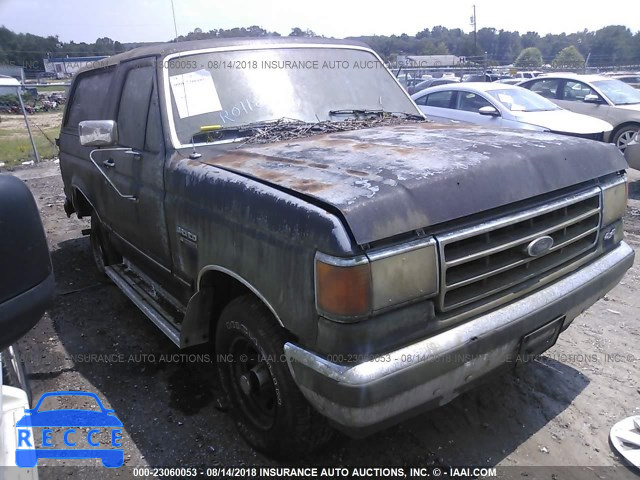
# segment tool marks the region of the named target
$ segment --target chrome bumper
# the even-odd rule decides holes
[[[339,428],[357,436],[388,426],[423,410],[446,404],[475,383],[480,378],[504,365],[515,362],[524,336],[559,317],[564,316],[563,330],[576,317],[614,287],[634,262],[634,250],[623,241],[619,246],[577,271],[519,300],[441,333],[397,350],[357,364],[343,365],[335,363],[291,343],[284,344],[285,354],[294,379],[309,402]]]

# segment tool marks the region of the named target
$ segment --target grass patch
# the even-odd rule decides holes
[[[64,92],[66,91],[68,87],[64,86],[40,86],[36,87],[33,88],[37,88],[38,92],[38,93],[45,92],[53,92],[55,91]]]
[[[26,127],[23,131],[9,130],[0,130],[0,162],[5,163],[5,167],[19,165],[22,161],[35,160],[34,155]],[[39,155],[41,159],[53,158],[58,156],[58,148],[53,144],[33,125],[32,130]],[[43,130],[49,138],[53,141],[59,136],[60,128],[58,127],[48,128]],[[4,134],[9,131],[9,136]]]

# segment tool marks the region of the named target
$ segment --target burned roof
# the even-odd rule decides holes
[[[243,37],[239,38],[224,38],[179,42],[162,43],[140,47],[106,58],[86,67],[81,69],[78,73],[117,64],[121,62],[149,56],[164,57],[173,53],[196,50],[227,47],[237,47],[244,48],[251,46],[262,47],[266,45],[276,47],[280,45],[316,45],[320,44],[329,46],[336,45],[370,48],[367,44],[353,40],[344,40],[313,37]]]

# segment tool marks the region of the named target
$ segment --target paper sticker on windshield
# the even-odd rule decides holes
[[[204,69],[189,73],[171,76],[170,81],[171,87],[180,118],[183,118],[222,110],[221,103],[210,72]]]

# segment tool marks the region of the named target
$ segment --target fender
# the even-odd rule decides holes
[[[270,311],[281,327],[285,328],[279,316],[273,307],[259,291],[247,280],[233,271],[219,265],[207,265],[200,270],[197,280],[197,291],[189,301],[183,322],[180,331],[180,348],[184,348],[199,344],[206,343],[209,339],[209,332],[213,310],[213,296],[207,295],[201,288],[201,281],[203,276],[209,271],[215,271],[220,272],[232,278],[240,283],[255,295]]]

